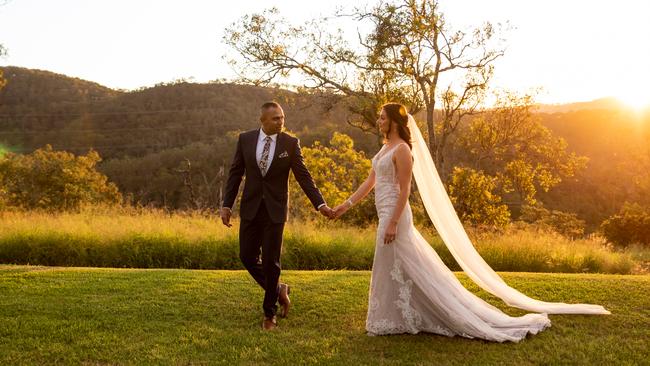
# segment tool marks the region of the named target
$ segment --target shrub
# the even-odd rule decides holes
[[[9,153],[0,156],[0,206],[12,206],[27,209],[45,209],[60,210],[77,209],[82,205],[92,203],[117,203],[121,200],[121,196],[116,186],[108,181],[106,176],[96,171],[96,165],[101,159],[98,153],[92,150],[86,155],[79,156],[63,151],[54,151],[50,145],[26,155],[21,154]]]
[[[551,230],[568,238],[572,239],[576,239],[584,236],[585,225],[585,221],[577,218],[576,213],[568,213],[556,210],[549,211],[540,205],[536,206],[524,205],[522,207],[520,220],[529,223],[533,223],[538,226]]]
[[[608,218],[601,224],[600,228],[607,240],[616,246],[624,248],[636,243],[646,247],[650,247],[650,208],[634,203],[628,203],[626,202],[618,213]]]

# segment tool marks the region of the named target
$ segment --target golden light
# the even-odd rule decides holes
[[[634,109],[638,111],[650,108],[650,93],[646,90],[629,90],[622,93],[618,93],[616,98],[623,104],[630,108]]]

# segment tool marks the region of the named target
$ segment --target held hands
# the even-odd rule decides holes
[[[350,206],[348,201],[346,201],[346,202],[340,205],[333,209],[326,205],[322,206],[319,210],[323,215],[327,217],[331,220],[337,219],[345,213],[351,206]]]
[[[328,205],[324,205],[319,208],[319,212],[324,216],[330,219],[334,219],[334,212]]]
[[[345,203],[343,203],[334,208],[333,213],[334,211],[334,219],[338,219],[340,217],[346,212],[347,212],[349,208],[349,204]]]

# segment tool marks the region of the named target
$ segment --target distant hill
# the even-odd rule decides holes
[[[605,97],[607,98],[602,98],[591,101],[578,102],[565,104],[539,104],[537,110],[539,113],[563,113],[584,110],[618,110],[625,109],[625,107],[618,99],[611,97]]]
[[[1,67],[8,82],[4,89],[0,90],[0,111],[5,120],[10,116],[28,114],[59,114],[80,112],[80,105],[105,100],[117,96],[119,92],[96,83],[48,71],[13,67]]]
[[[264,101],[275,100],[283,104],[287,118],[287,128],[299,134],[305,130],[310,130],[310,136],[316,134],[331,135],[331,123],[342,117],[324,111],[313,97],[299,94],[286,90],[245,85],[210,83],[204,84],[183,82],[171,84],[164,84],[129,92],[118,91],[90,82],[50,72],[16,67],[3,67],[7,84],[0,92],[0,143],[17,152],[28,152],[49,143],[56,149],[63,149],[77,153],[85,153],[91,146],[104,157],[139,156],[171,148],[178,148],[194,142],[209,142],[232,131],[248,130],[259,126],[259,107]],[[356,136],[367,148],[377,142],[343,123],[336,123],[345,131]],[[308,137],[306,142],[314,141]]]
[[[208,173],[201,178],[208,189],[224,178],[218,170],[225,168],[234,148],[233,136],[238,132],[259,126],[259,106],[265,101],[276,100],[283,104],[287,118],[286,127],[300,137],[303,145],[308,147],[315,141],[327,142],[335,130],[352,136],[357,147],[372,156],[378,149],[378,138],[346,124],[348,116],[342,108],[324,109],[321,97],[274,88],[235,84],[178,82],[158,85],[129,92],[114,90],[95,83],[47,71],[13,67],[2,67],[7,84],[0,92],[0,145],[16,152],[29,152],[48,143],[54,147],[80,154],[93,147],[105,160],[100,167],[125,192],[133,194],[136,200],[180,207],[187,201],[183,181],[178,172],[185,159],[190,159],[196,169]],[[554,135],[567,141],[568,149],[590,158],[587,170],[573,180],[564,182],[541,197],[547,207],[577,213],[593,227],[617,210],[625,200],[634,200],[631,187],[635,184],[632,166],[641,154],[647,154],[647,143],[650,139],[648,115],[641,117],[624,108],[612,97],[592,101],[559,105],[540,105],[537,113],[542,122]]]

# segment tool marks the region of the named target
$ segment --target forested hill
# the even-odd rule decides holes
[[[11,151],[29,152],[48,143],[55,148],[83,154],[92,146],[105,158],[132,156],[141,156],[171,148],[179,148],[195,142],[209,143],[231,131],[240,131],[258,127],[259,107],[265,101],[276,100],[283,104],[287,118],[287,128],[299,135],[304,130],[310,130],[303,143],[309,143],[315,138],[329,139],[332,118],[313,97],[279,89],[243,85],[211,83],[202,84],[183,82],[164,84],[129,92],[113,90],[94,83],[46,71],[4,66],[3,71],[8,84],[0,91],[0,142]],[[364,135],[344,122],[339,127],[364,141]],[[376,139],[365,136],[366,144],[373,144]]]
[[[353,137],[355,147],[372,156],[378,149],[378,138],[346,124],[348,116],[340,107],[328,112],[318,96],[279,89],[236,84],[175,82],[128,92],[110,89],[95,83],[50,72],[16,67],[2,67],[7,84],[0,92],[0,148],[21,153],[30,152],[46,144],[78,154],[85,154],[92,146],[104,159],[99,168],[116,182],[122,192],[131,194],[136,201],[174,207],[186,207],[187,193],[180,170],[185,169],[186,158],[191,162],[193,171],[197,172],[211,202],[217,202],[217,192],[211,189],[224,179],[222,167],[226,167],[232,155],[235,133],[259,126],[259,106],[267,100],[278,100],[285,108],[287,128],[300,137],[304,146],[311,146],[315,140],[327,144],[335,130]],[[639,201],[634,187],[646,169],[648,158],[648,119],[623,108],[609,99],[561,106],[541,106],[537,115],[556,137],[566,139],[569,150],[590,158],[587,169],[574,178],[562,182],[550,192],[539,196],[547,207],[576,213],[592,226],[617,211],[625,200]]]
[[[333,129],[352,135],[358,148],[372,154],[377,147],[376,139],[346,124],[347,115],[340,109],[326,111],[317,97],[274,88],[232,84],[177,82],[128,92],[110,89],[96,83],[51,72],[17,67],[1,67],[8,82],[0,92],[0,141],[5,147],[17,152],[29,152],[48,143],[59,149],[83,154],[92,146],[104,157],[140,156],[170,148],[181,147],[193,142],[210,142],[232,131],[240,131],[258,127],[258,106],[267,100],[276,100],[284,105],[287,118],[287,128],[301,137],[305,145],[317,140],[328,141]],[[618,103],[609,98],[595,101],[562,105],[541,105],[539,110],[542,123],[569,142],[569,149],[593,158],[608,158],[629,146],[641,143],[644,137],[641,124],[632,121],[638,117],[620,108]]]

